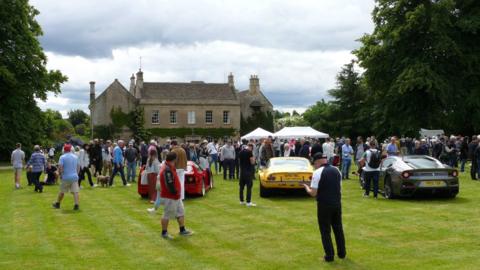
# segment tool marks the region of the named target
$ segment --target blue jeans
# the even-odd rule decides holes
[[[462,159],[461,160],[461,172],[464,172],[465,171],[465,167],[467,160],[466,158]]]
[[[343,179],[347,179],[350,177],[348,176],[351,164],[351,159],[347,159],[343,158],[342,161],[342,177]]]
[[[136,169],[136,165],[137,165],[135,161],[133,162],[128,162],[127,160],[127,180],[128,182],[133,181],[135,181]]]
[[[211,168],[212,162],[214,165],[215,169],[215,173],[218,174],[218,154],[210,154],[209,164],[210,170]]]
[[[364,171],[365,185],[365,195],[367,195],[368,197],[370,190],[370,185],[373,180],[373,187],[374,197],[377,197],[378,193],[379,185],[379,171],[375,171],[369,172]]]
[[[118,174],[116,173],[120,173],[121,178],[124,186],[125,185],[127,184],[127,183],[125,179],[123,164],[115,164],[114,162],[113,166],[113,170],[112,174],[110,178],[110,182],[109,185],[112,186],[113,184],[114,177]]]

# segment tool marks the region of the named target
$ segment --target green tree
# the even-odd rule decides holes
[[[337,87],[328,91],[329,94],[333,99],[330,104],[329,119],[331,122],[334,134],[341,136],[344,135],[353,138],[359,135],[366,135],[369,131],[368,119],[364,116],[368,115],[369,106],[367,103],[367,97],[365,88],[362,83],[362,79],[358,72],[354,68],[355,63],[353,60],[344,66],[336,77],[337,83]]]
[[[68,113],[68,119],[73,126],[78,126],[76,125],[83,124],[88,125],[90,119],[89,115],[82,110],[78,109],[74,110],[70,110]]]
[[[332,104],[323,100],[317,102],[316,104],[311,106],[304,112],[302,116],[304,120],[308,122],[310,126],[315,129],[324,132],[328,133],[331,135],[340,135],[335,132],[337,132],[336,127],[333,123],[332,117],[333,113]]]
[[[34,7],[30,6],[27,0],[3,0],[0,5],[0,105],[0,156],[9,157],[8,153],[14,146],[15,142],[21,142],[28,148],[43,139],[42,114],[36,103],[35,99],[46,100],[48,92],[56,94],[60,93],[60,85],[68,79],[58,70],[46,70],[47,59],[40,45],[38,38],[43,33],[35,18],[39,13]]]
[[[272,132],[274,131],[274,123],[273,114],[270,112],[255,111],[251,116],[245,119],[242,115],[241,117],[241,121],[240,134],[244,135],[254,130],[259,127]]]
[[[391,133],[415,136],[420,128],[441,128],[450,129],[449,120],[453,117],[460,106],[464,106],[473,89],[479,88],[462,82],[466,74],[478,76],[479,65],[478,60],[478,1],[469,1],[461,10],[454,0],[415,0],[377,0],[373,13],[374,30],[372,34],[364,35],[360,40],[363,46],[354,52],[358,59],[360,66],[365,69],[364,76],[374,107],[372,111],[376,131],[382,136]],[[468,60],[464,52],[465,47],[469,47],[470,52],[476,56],[475,60]],[[474,11],[467,20],[461,18],[474,7]],[[467,117],[462,109],[460,115]],[[471,127],[464,130],[472,132]],[[467,36],[469,41],[463,41]]]

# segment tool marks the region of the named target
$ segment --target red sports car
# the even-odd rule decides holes
[[[188,160],[187,165],[187,169],[185,173],[185,193],[191,195],[199,195],[204,196],[207,191],[213,188],[213,177],[211,171],[207,168],[204,169],[194,162]]]

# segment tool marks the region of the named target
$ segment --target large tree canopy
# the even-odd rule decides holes
[[[479,48],[478,38],[480,22],[479,1],[427,0],[378,0],[372,16],[375,26],[373,34],[367,34],[360,39],[362,47],[354,52],[358,58],[360,66],[365,69],[364,76],[368,91],[375,108],[372,113],[375,130],[381,135],[389,133],[416,135],[420,128],[443,128],[452,132],[472,133],[475,129],[479,131],[480,123],[465,123],[460,120],[470,116],[473,110],[478,111],[480,102],[478,98],[478,77],[480,68],[478,64]],[[479,115],[475,111],[475,118]]]
[[[47,59],[37,38],[42,34],[41,28],[34,17],[40,13],[29,4],[27,0],[2,0],[0,6],[0,116],[0,156],[5,158],[17,142],[23,143],[28,147],[35,143],[40,143],[44,137],[40,110],[37,105],[35,99],[46,100],[48,92],[60,94],[60,85],[68,79],[57,70],[53,71],[46,70]]]

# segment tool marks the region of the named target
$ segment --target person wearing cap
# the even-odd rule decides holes
[[[66,144],[63,149],[64,153],[59,160],[58,168],[61,181],[60,190],[56,202],[52,204],[53,208],[59,209],[65,193],[71,192],[74,197],[74,210],[79,210],[79,192],[80,190],[78,182],[78,175],[80,171],[80,167],[77,156],[71,153],[72,147],[70,144]]]
[[[312,179],[311,186],[304,184],[306,192],[312,197],[316,197],[317,205],[317,217],[325,254],[324,259],[327,263],[334,261],[334,250],[331,235],[331,230],[333,229],[337,247],[337,256],[342,259],[346,257],[345,240],[342,222],[341,199],[341,183],[342,179],[340,171],[335,167],[329,164],[327,160],[327,156],[320,153],[316,153],[313,158],[313,164],[315,168]]]
[[[25,155],[24,151],[21,150],[21,145],[22,144],[18,143],[16,145],[16,149],[12,152],[11,157],[11,163],[14,169],[15,188],[18,189],[20,188],[22,169],[24,167],[25,161]]]
[[[35,145],[34,148],[34,152],[27,163],[27,166],[31,166],[32,177],[32,181],[35,186],[35,187],[34,191],[37,192],[42,193],[43,191],[43,187],[40,183],[40,177],[42,173],[42,172],[46,170],[46,159],[44,155],[41,151],[41,149],[39,145]]]
[[[133,143],[131,140],[128,145],[128,147],[125,151],[125,157],[127,165],[127,182],[137,182],[135,181],[136,171],[136,166],[138,158],[138,153],[137,149],[133,147]]]
[[[101,174],[104,176],[113,174],[112,173],[112,150],[111,141],[109,140],[107,140],[105,145],[102,148],[102,158],[103,164],[102,169],[103,173]]]

